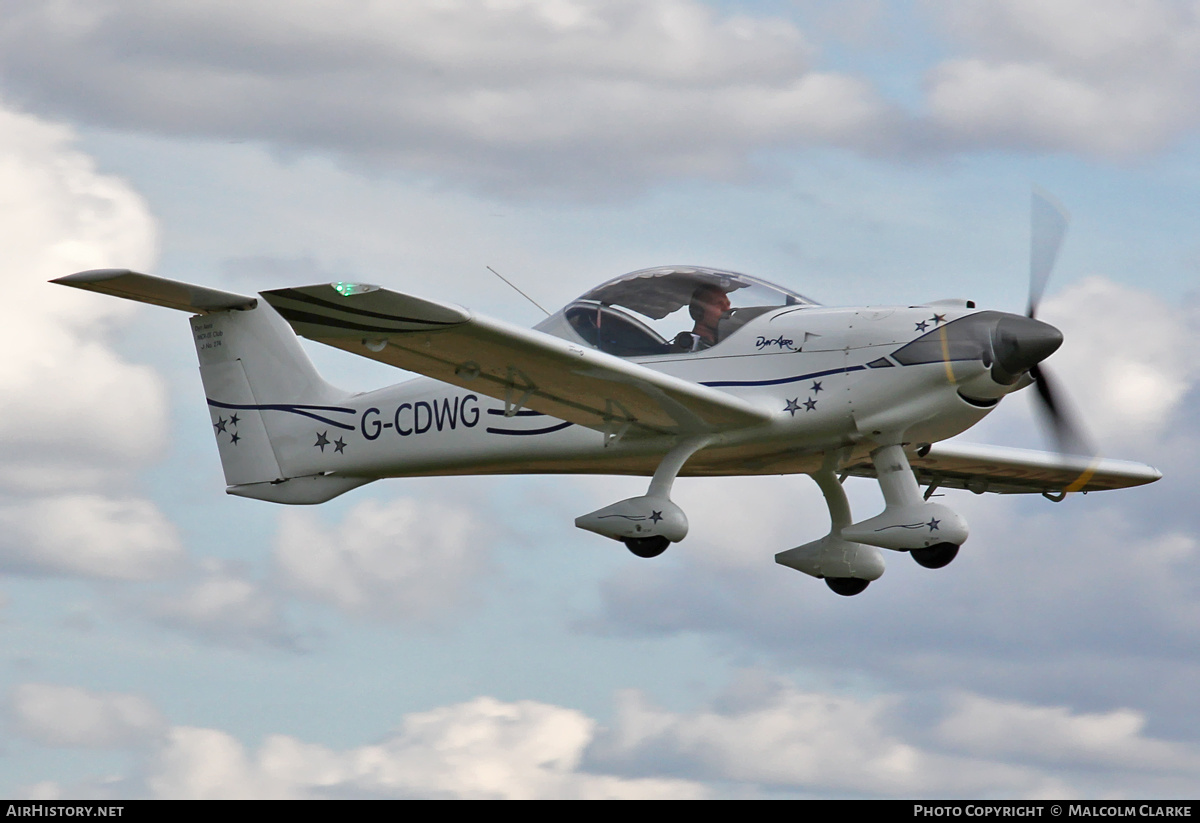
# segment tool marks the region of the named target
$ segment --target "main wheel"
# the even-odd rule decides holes
[[[857,578],[837,578],[829,577],[824,579],[829,588],[834,592],[843,596],[853,596],[858,594],[866,589],[870,581]]]
[[[959,550],[959,546],[952,543],[940,543],[929,547],[911,550],[910,554],[917,563],[925,568],[936,569],[945,567],[954,560]]]
[[[652,558],[661,555],[670,544],[670,540],[662,535],[642,538],[626,538],[623,542],[632,554],[642,558]]]

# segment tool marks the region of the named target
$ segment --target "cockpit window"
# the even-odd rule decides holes
[[[800,307],[817,305],[801,295],[742,274],[698,267],[668,267],[637,271],[609,281],[583,295],[544,325],[547,332],[558,333],[564,319],[572,332],[588,344],[608,353],[626,357],[695,352],[718,345],[755,317],[786,305]]]
[[[580,300],[568,307],[564,313],[569,324],[583,340],[594,347],[611,354],[624,357],[664,354],[669,352],[669,344],[652,329],[624,312],[602,304]]]

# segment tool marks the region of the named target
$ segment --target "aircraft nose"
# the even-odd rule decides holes
[[[1001,385],[1012,385],[1025,373],[1055,352],[1063,343],[1063,335],[1058,329],[1044,322],[1024,316],[1007,314],[1002,317],[992,331],[991,338],[994,363],[991,370],[992,378]]]

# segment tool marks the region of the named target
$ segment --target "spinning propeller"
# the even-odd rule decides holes
[[[1035,187],[1032,196],[1031,225],[1030,284],[1026,316],[1034,321],[1046,286],[1055,264],[1070,219],[1064,208],[1047,193]],[[1065,395],[1057,381],[1051,377],[1038,359],[1028,370],[1035,383],[1042,413],[1059,452],[1066,455],[1094,456],[1096,452],[1067,402]],[[997,352],[998,363],[1004,358]]]

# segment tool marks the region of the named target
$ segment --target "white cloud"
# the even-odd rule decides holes
[[[184,552],[175,528],[150,501],[133,498],[114,499],[92,494],[76,494],[34,498],[0,507],[0,567],[13,571],[45,574],[52,573],[115,580],[149,580],[177,571],[183,564]]]
[[[1059,327],[1066,337],[1060,350],[1047,363],[1047,368],[1063,380],[1084,415],[1088,427],[1105,442],[1119,448],[1135,450],[1164,436],[1184,398],[1200,379],[1200,367],[1193,353],[1200,344],[1200,331],[1182,307],[1173,306],[1146,292],[1120,285],[1101,277],[1092,277],[1072,285],[1043,303],[1039,317]]]
[[[530,700],[506,702],[488,696],[406,715],[398,728],[371,744],[339,749],[273,733],[252,751],[225,729],[166,725],[145,699],[129,694],[99,694],[76,688],[27,684],[13,691],[13,714],[23,734],[50,745],[106,747],[154,744],[140,754],[144,786],[117,775],[76,792],[105,797],[117,786],[124,796],[144,794],[160,798],[236,798],[407,797],[485,799],[697,798],[715,795],[714,784],[737,796],[784,791],[806,795],[1024,797],[1090,796],[1103,793],[1186,795],[1200,755],[1192,746],[1147,735],[1143,713],[1125,708],[1081,713],[1063,707],[996,699],[973,693],[870,696],[803,688],[748,672],[713,703],[683,712],[661,709],[637,691],[619,693],[615,720],[607,730],[578,710]],[[63,793],[61,786],[46,780],[25,789],[45,797]]]
[[[160,379],[150,369],[122,361],[106,339],[114,324],[131,316],[132,304],[49,284],[45,281],[82,269],[115,266],[146,267],[155,254],[155,228],[143,201],[123,181],[98,173],[92,160],[73,146],[72,132],[0,106],[0,244],[6,261],[0,273],[5,299],[0,305],[0,346],[7,354],[0,363],[0,444],[6,456],[0,488],[10,494],[0,503],[0,565],[7,570],[125,580],[144,580],[167,574],[179,566],[184,556],[176,531],[152,503],[111,491],[129,472],[161,452],[166,432],[165,392]]]
[[[215,729],[179,727],[172,730],[166,747],[156,756],[147,782],[151,795],[162,798],[288,798],[352,796],[533,799],[540,798],[675,798],[704,796],[702,786],[682,779],[627,779],[579,770],[584,750],[594,736],[595,722],[575,710],[529,701],[506,703],[485,696],[472,701],[407,716],[401,728],[378,744],[340,751],[277,734],[266,739],[256,754],[250,755],[234,737]]]
[[[283,511],[273,557],[283,586],[299,594],[325,602],[352,613],[384,619],[416,619],[440,616],[457,611],[477,578],[489,568],[490,539],[469,508],[432,501],[401,499],[386,503],[369,500],[352,508],[337,528],[326,528],[314,513],[302,510]]]
[[[143,608],[151,618],[165,625],[191,633],[203,638],[237,646],[250,646],[263,643],[290,649],[298,649],[298,635],[286,625],[278,597],[258,583],[249,579],[236,567],[211,560],[202,563],[198,574],[181,589],[155,596],[145,601]]]
[[[475,0],[346,6],[326,0],[290,4],[285,17],[266,7],[234,6],[213,0],[176,7],[146,2],[100,3],[67,0],[51,8],[30,1],[6,15],[0,30],[0,61],[14,85],[45,108],[112,126],[176,134],[260,138],[280,146],[334,151],[358,158],[390,158],[407,167],[487,186],[584,194],[681,175],[726,177],[744,172],[751,154],[765,148],[818,142],[863,147],[878,145],[894,117],[868,84],[849,75],[809,70],[809,47],[797,27],[781,19],[721,14],[695,0]]]
[[[66,0],[51,5],[23,0],[0,21],[0,65],[11,87],[43,111],[126,130],[191,137],[261,140],[283,150],[330,152],[357,163],[388,162],[413,171],[505,193],[601,196],[674,178],[726,179],[746,174],[770,152],[824,144],[885,156],[911,156],[914,151],[1061,150],[1110,157],[1136,156],[1166,146],[1200,122],[1200,20],[1193,5],[1165,0],[931,2],[927,4],[961,52],[930,68],[920,111],[906,112],[860,76],[817,66],[818,49],[792,21],[760,14],[724,13],[698,0],[467,0],[354,5],[317,0],[289,4],[286,16],[269,6],[241,6],[210,0],[179,6],[134,2]]]
[[[184,799],[210,799],[293,798],[287,785],[270,779],[271,775],[256,774],[241,744],[231,735],[218,730],[189,727],[175,727],[170,730],[167,744],[156,759],[154,771],[147,777],[147,784],[152,796],[159,798]]]
[[[174,728],[147,781],[154,796],[188,798],[358,796],[488,798],[702,797],[714,782],[734,787],[734,794],[784,790],[809,794],[1039,797],[1089,794],[1105,787],[1105,780],[1119,777],[1122,786],[1151,785],[1177,793],[1183,788],[1180,778],[1193,773],[1197,756],[1192,747],[1146,737],[1139,714],[1126,709],[1079,715],[1062,708],[998,701],[972,694],[957,695],[930,737],[903,719],[911,701],[897,695],[862,697],[803,690],[748,675],[715,704],[689,712],[665,711],[634,691],[618,694],[616,719],[608,730],[578,711],[532,701],[504,702],[487,697],[407,716],[399,729],[376,744],[341,751],[273,734],[252,754],[230,735],[216,729]]]
[[[1200,98],[1195,91],[1200,75],[1200,17],[1194,4],[1157,0],[1072,0],[1061,2],[957,0],[929,3],[950,35],[964,42],[973,54],[944,61],[929,74],[928,106],[934,122],[950,136],[973,146],[1076,151],[1110,157],[1131,157],[1163,147],[1200,121]]]
[[[82,269],[114,266],[145,267],[152,260],[155,246],[154,227],[142,200],[121,181],[98,174],[91,160],[73,147],[70,131],[0,107],[0,243],[6,258],[0,277],[6,296],[0,307],[0,345],[7,353],[0,366],[0,441],[7,457],[2,487],[32,491],[95,486],[159,453],[165,436],[165,398],[161,382],[150,369],[125,363],[104,341],[113,323],[129,317],[133,305],[49,284],[45,281]]]
[[[937,737],[946,744],[986,757],[1015,757],[1027,761],[1056,764],[1070,763],[1077,767],[1103,767],[1194,775],[1200,772],[1200,755],[1189,745],[1153,739],[1145,736],[1146,717],[1143,712],[1131,709],[1117,709],[1109,712],[1075,713],[1065,707],[1039,706],[996,700],[977,695],[963,694],[955,698],[952,710],[936,729]]]
[[[1149,85],[1119,83],[1108,86],[1089,82],[1040,63],[1010,63],[995,65],[977,58],[945,61],[931,74],[928,105],[935,120],[945,128],[947,135],[973,147],[1062,150],[1114,157],[1134,156],[1159,149],[1195,122],[1192,100],[1182,100],[1178,90]]]
[[[20,788],[14,795],[25,800],[60,800],[68,795],[56,781],[44,780]],[[73,796],[80,797],[87,797],[88,795],[80,793]]]
[[[950,758],[905,738],[898,724],[889,716],[900,707],[896,697],[857,698],[827,693],[801,691],[789,686],[754,684],[747,695],[734,695],[730,705],[683,714],[658,708],[634,691],[621,696],[612,734],[602,742],[598,757],[626,763],[628,768],[663,768],[702,774],[705,778],[777,787],[790,787],[816,793],[857,793],[883,795],[989,795],[1026,796],[1064,790],[1065,786],[1048,776],[1022,766],[963,758]]]
[[[1171,0],[1063,0],[1050,4],[1029,0],[932,0],[925,5],[935,10],[945,28],[955,36],[964,39],[991,59],[1013,57],[1028,60],[1049,57],[1068,68],[1095,76],[1154,76],[1172,67],[1196,65],[1199,45],[1198,28],[1200,16],[1194,3]]]
[[[166,731],[165,721],[150,701],[138,695],[121,693],[98,693],[75,687],[47,684],[27,683],[15,687],[10,698],[10,710],[21,733],[47,745],[95,748],[114,748],[149,744]]]

